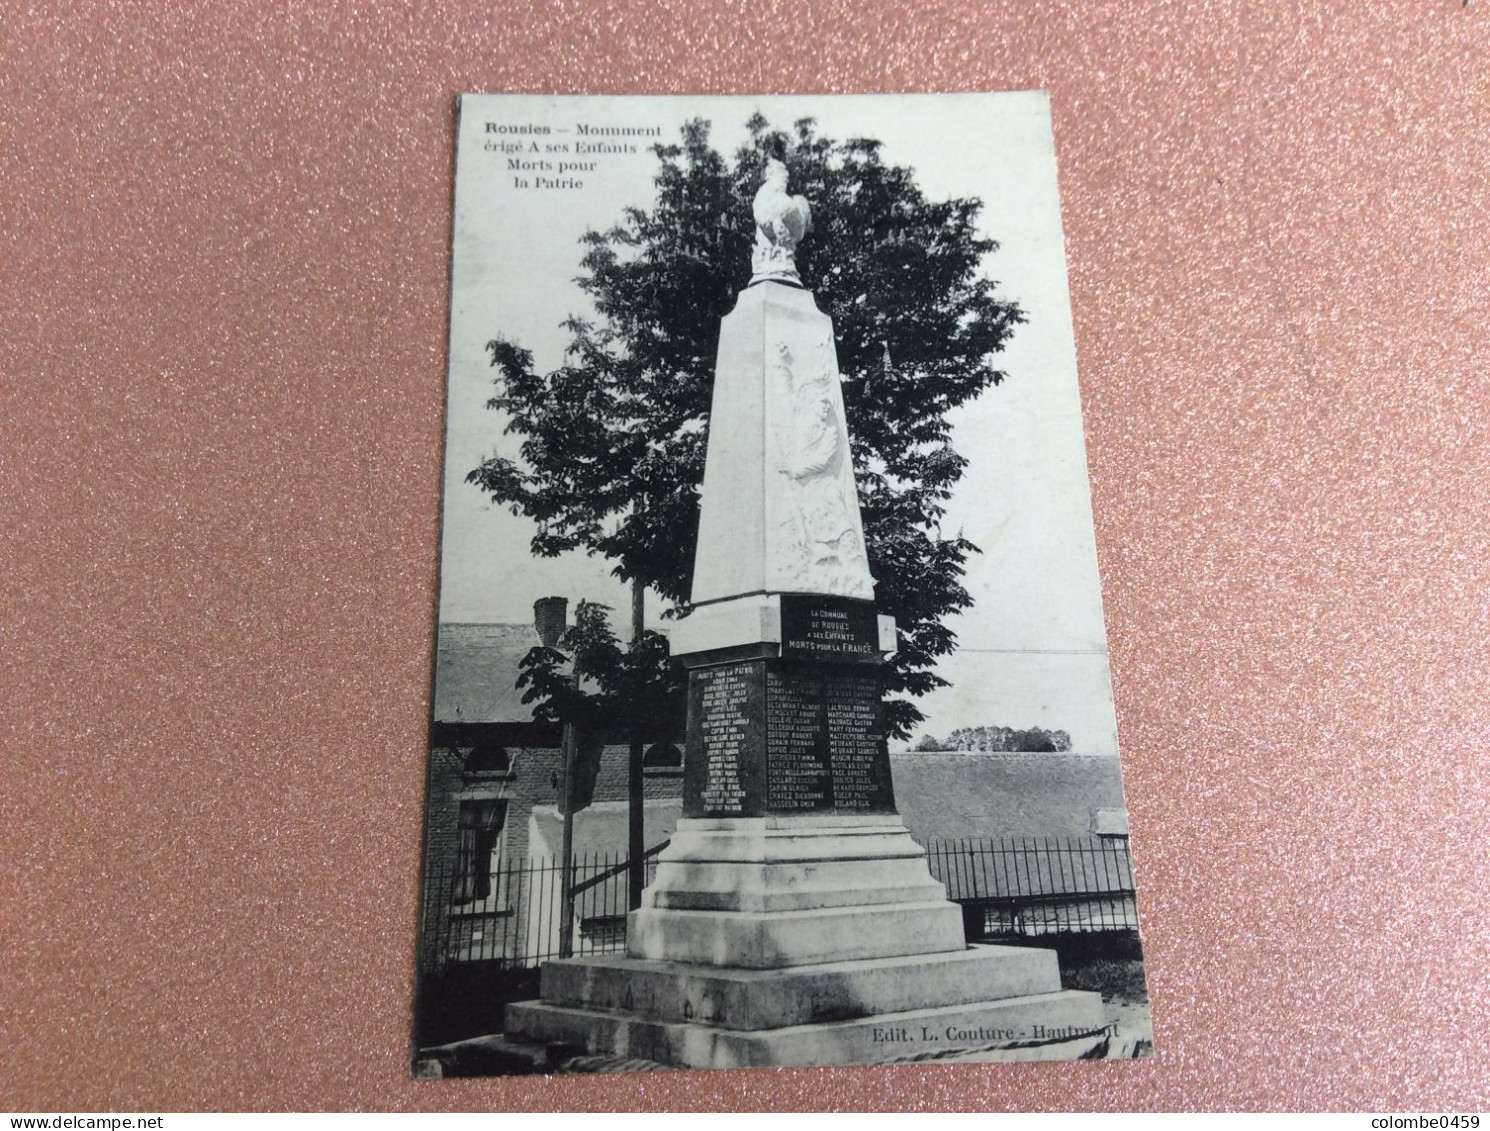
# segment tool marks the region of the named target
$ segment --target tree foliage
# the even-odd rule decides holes
[[[1069,733],[1063,730],[1048,730],[1037,727],[1022,729],[1000,726],[983,726],[953,730],[945,742],[935,746],[917,745],[916,750],[936,750],[982,752],[1068,752],[1073,747]]]
[[[517,686],[524,690],[523,703],[532,704],[535,720],[569,723],[600,742],[620,732],[629,734],[632,721],[641,723],[640,732],[646,739],[668,739],[681,732],[686,686],[679,666],[670,661],[667,638],[650,630],[628,650],[622,646],[609,624],[607,605],[581,601],[576,608],[574,621],[554,647],[534,646],[521,661]]]
[[[798,250],[801,279],[834,324],[867,548],[878,608],[898,619],[901,646],[887,675],[887,691],[921,695],[944,683],[930,668],[956,645],[944,618],[971,603],[961,580],[973,543],[940,529],[944,506],[967,463],[951,446],[947,413],[1004,379],[994,359],[1023,315],[982,271],[997,244],[977,234],[980,200],[930,201],[917,186],[913,170],[883,162],[877,140],[820,138],[810,118],[782,133],[756,114],[748,124],[751,139],[728,160],[711,146],[708,122],[689,122],[677,144],[657,145],[656,200],[650,209],[628,208],[611,230],[585,234],[577,284],[593,303],[594,315],[567,320],[570,343],[560,367],[541,373],[509,327],[488,344],[497,392],[488,405],[509,417],[508,431],[523,437],[517,460],[492,456],[469,474],[468,480],[538,526],[530,547],[539,556],[579,549],[611,560],[616,577],[653,587],[680,613],[688,605],[719,323],[749,279],[753,231],[751,203],[769,156],[785,160],[792,192],[810,201],[814,227]],[[922,716],[909,700],[886,702],[889,732],[903,737]]]

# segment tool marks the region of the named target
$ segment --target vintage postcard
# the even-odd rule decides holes
[[[416,1075],[1125,1058],[1152,1050],[1093,531],[1048,100],[1035,94],[685,98],[465,96],[459,111],[440,601],[430,729],[413,1065]]]

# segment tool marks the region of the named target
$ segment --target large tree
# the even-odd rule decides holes
[[[909,168],[884,163],[877,140],[820,138],[810,118],[782,133],[756,114],[748,124],[750,139],[729,161],[711,146],[708,122],[686,124],[678,144],[657,145],[656,200],[650,209],[628,207],[613,229],[585,234],[577,285],[592,300],[595,314],[566,322],[571,341],[561,366],[541,373],[507,327],[488,345],[497,392],[488,405],[509,415],[508,430],[523,437],[518,459],[491,457],[467,479],[537,525],[531,550],[546,557],[577,549],[612,560],[617,578],[658,591],[677,613],[688,606],[719,324],[749,278],[753,228],[751,201],[772,155],[786,162],[792,191],[810,201],[814,226],[797,253],[800,276],[834,324],[870,567],[877,584],[876,605],[898,621],[901,646],[887,675],[887,691],[920,695],[944,684],[931,667],[956,644],[944,618],[971,603],[961,581],[972,542],[941,530],[944,506],[967,463],[951,446],[947,413],[1005,378],[994,360],[1022,316],[1016,304],[1000,297],[984,268],[998,245],[977,233],[980,200],[927,200]],[[890,699],[885,708],[890,733],[903,738],[923,716],[908,699]]]

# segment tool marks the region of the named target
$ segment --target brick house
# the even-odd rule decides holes
[[[540,642],[539,625],[485,624],[441,624],[439,628],[427,768],[421,968],[430,969],[451,960],[515,960],[557,949],[557,860],[560,849],[561,727],[535,720],[516,683],[522,658]],[[626,854],[628,809],[628,746],[615,744],[603,747],[592,806],[576,813],[574,841],[576,860],[620,861]],[[644,827],[648,847],[668,838],[681,812],[682,760],[680,741],[655,743],[645,752]],[[557,612],[561,632],[564,604],[539,602],[538,621]]]

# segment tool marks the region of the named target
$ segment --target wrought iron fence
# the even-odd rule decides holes
[[[1131,859],[1126,838],[1024,838],[955,838],[928,841],[927,849],[932,872],[946,886],[949,898],[963,905],[969,937],[1021,936],[1133,929],[1138,927]]]
[[[422,968],[428,972],[456,962],[491,962],[514,967],[532,967],[562,955],[562,868],[557,858],[517,858],[501,861],[483,874],[474,874],[457,861],[430,861],[426,866],[420,953]],[[615,952],[624,948],[626,916],[629,906],[628,864],[625,853],[576,853],[573,876],[574,910],[571,953],[576,956]],[[656,868],[655,856],[665,845],[657,845],[646,854],[645,883],[650,883]]]
[[[930,870],[947,888],[948,898],[962,905],[969,939],[1133,929],[1138,926],[1130,855],[1125,839],[957,838],[928,841]],[[533,967],[562,955],[562,870],[557,859],[504,859],[482,876],[454,861],[431,861],[426,870],[420,964],[427,972],[458,962],[491,962],[513,967]],[[574,873],[575,910],[571,953],[577,956],[623,951],[628,907],[628,867],[624,853],[577,854]],[[663,843],[647,851],[644,882],[651,883]]]

